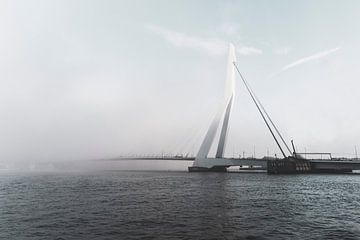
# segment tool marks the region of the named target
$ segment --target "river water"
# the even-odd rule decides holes
[[[176,172],[138,172],[101,171],[95,172],[51,173],[18,173],[0,172],[0,239],[360,239],[360,174],[339,175],[271,175],[256,173],[198,173]]]

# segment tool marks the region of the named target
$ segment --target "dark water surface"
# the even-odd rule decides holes
[[[121,172],[108,172],[76,173],[12,173],[0,172],[0,239],[360,239],[360,175],[298,175],[274,176],[263,174],[242,174],[167,172]]]

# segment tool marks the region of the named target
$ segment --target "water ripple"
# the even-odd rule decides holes
[[[95,173],[59,173],[55,174],[3,173],[0,177],[0,239],[360,239],[360,175],[318,175],[274,176],[263,174],[226,174],[218,173],[204,174],[177,172],[99,172]]]

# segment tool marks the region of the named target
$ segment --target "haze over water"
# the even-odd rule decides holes
[[[360,239],[360,175],[287,175],[279,176],[253,173],[245,174],[202,173],[170,172],[131,172],[104,171],[100,172],[44,173],[1,173],[0,178],[0,239]]]
[[[165,170],[186,170],[192,162],[158,161],[93,161],[98,159],[107,160],[121,156],[166,155],[196,155],[224,92],[229,41],[234,44],[239,67],[289,144],[293,138],[298,152],[332,152],[334,156],[357,157],[357,149],[360,145],[359,103],[360,75],[360,0],[249,1],[129,0],[60,0],[0,0],[0,239],[268,239],[360,239],[360,176],[356,174],[330,175],[294,175],[240,174],[169,172]],[[237,77],[233,110],[229,122],[229,134],[224,156],[244,157],[282,156],[243,86]],[[109,170],[164,170],[159,171],[104,171]],[[214,145],[208,156],[215,156]]]
[[[224,92],[229,41],[235,45],[238,66],[266,108],[288,143],[294,139],[299,152],[331,152],[339,156],[354,156],[354,146],[360,146],[360,132],[358,104],[360,83],[360,47],[360,1],[352,0],[341,3],[333,0],[321,1],[256,1],[180,1],[110,0],[105,2],[96,0],[61,1],[41,0],[0,0],[0,133],[0,168],[10,169],[49,161],[60,162],[116,157],[121,155],[146,154],[196,154]],[[235,82],[236,93],[232,112],[225,156],[252,155],[256,147],[256,156],[280,154],[278,149],[239,78]]]

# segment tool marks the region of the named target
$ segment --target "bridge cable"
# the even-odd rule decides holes
[[[287,149],[289,151],[290,155],[294,155],[293,154],[290,149],[280,132],[274,123],[264,107],[261,102],[256,95],[252,89],[250,85],[248,85],[250,90],[251,90],[252,94],[253,92],[254,97],[259,104],[262,109],[270,122],[274,128],[278,135],[281,139],[283,143]]]
[[[235,62],[233,62],[234,65],[242,80],[252,99],[262,117],[271,134],[274,139],[284,158],[288,158],[287,157],[277,139],[265,117],[259,105],[256,100],[247,83],[245,79],[242,75],[237,66]]]

